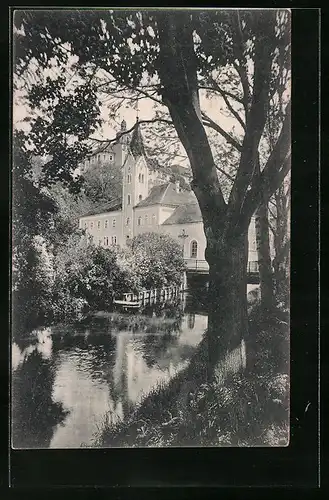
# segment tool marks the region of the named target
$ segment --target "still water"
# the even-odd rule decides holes
[[[99,314],[75,326],[60,325],[35,331],[33,341],[14,343],[12,351],[12,431],[14,448],[77,448],[83,446],[92,446],[94,438],[105,419],[120,420],[140,402],[142,397],[160,382],[166,382],[188,364],[207,326],[206,312],[195,307],[187,300],[180,302],[151,307],[139,314],[115,313]]]

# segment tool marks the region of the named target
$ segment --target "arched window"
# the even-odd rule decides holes
[[[104,237],[104,245],[107,246],[108,246],[108,237]]]
[[[116,236],[112,236],[112,240],[111,238],[112,242],[112,245],[116,245],[117,241],[117,237]]]
[[[141,177],[141,182],[144,183],[144,174],[142,174]]]
[[[140,215],[137,220],[137,225],[140,226],[141,226],[142,222],[142,219]]]
[[[191,258],[197,258],[197,253],[198,245],[196,240],[193,240],[191,243],[191,252],[190,254]]]
[[[127,177],[127,183],[130,184],[131,182],[131,174],[128,174]]]
[[[140,193],[139,197],[139,201],[143,200],[142,199],[142,195]]]
[[[145,215],[145,225],[148,225],[148,215]]]
[[[126,222],[126,226],[129,226],[130,222],[130,217],[127,217]]]
[[[88,227],[88,223],[86,221],[84,224],[85,229],[86,228]]]
[[[139,174],[138,178],[139,182],[141,182],[142,176],[140,173]]]
[[[110,161],[113,161],[113,155],[110,155],[109,158]]]
[[[127,204],[130,205],[131,203],[131,196],[129,193],[127,196]]]
[[[156,215],[154,214],[152,214],[152,224],[155,224],[156,222]]]

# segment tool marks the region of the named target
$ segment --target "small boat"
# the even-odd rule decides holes
[[[142,302],[140,301],[134,301],[120,300],[114,299],[113,303],[118,306],[119,306],[123,308],[138,308],[142,306]]]

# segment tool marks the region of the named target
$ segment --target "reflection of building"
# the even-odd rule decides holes
[[[170,175],[154,168],[154,163],[150,163],[144,152],[143,141],[139,125],[137,125],[130,140],[128,135],[123,135],[114,145],[86,160],[86,167],[89,162],[107,160],[122,168],[123,188],[121,200],[110,202],[96,212],[88,213],[79,219],[80,228],[85,228],[95,243],[103,246],[118,245],[123,246],[136,235],[149,231],[169,234],[181,244],[184,250],[184,256],[187,260],[188,268],[208,271],[208,265],[205,259],[206,238],[204,234],[202,216],[194,192],[181,189],[178,180],[174,183],[169,181]],[[256,262],[257,258],[254,222],[249,228],[249,261]],[[186,176],[181,168],[180,177],[185,177],[186,182],[189,178],[189,172],[186,168]],[[124,120],[121,126],[123,132],[127,129]]]
[[[195,325],[195,315],[194,313],[190,313],[188,316],[188,327],[189,329],[193,329]]]

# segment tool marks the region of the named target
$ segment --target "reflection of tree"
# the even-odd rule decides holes
[[[48,448],[53,435],[54,426],[63,421],[67,413],[63,409],[61,404],[53,402],[52,397],[52,392],[54,380],[54,375],[53,362],[50,360],[45,360],[38,351],[34,350],[16,370],[13,374],[12,381],[12,428],[13,444],[14,448]]]
[[[163,357],[170,346],[177,345],[178,343],[178,339],[169,334],[165,334],[163,335],[150,335],[146,336],[142,343],[143,348],[142,353],[144,359],[148,367],[150,368],[157,364],[159,358]]]

